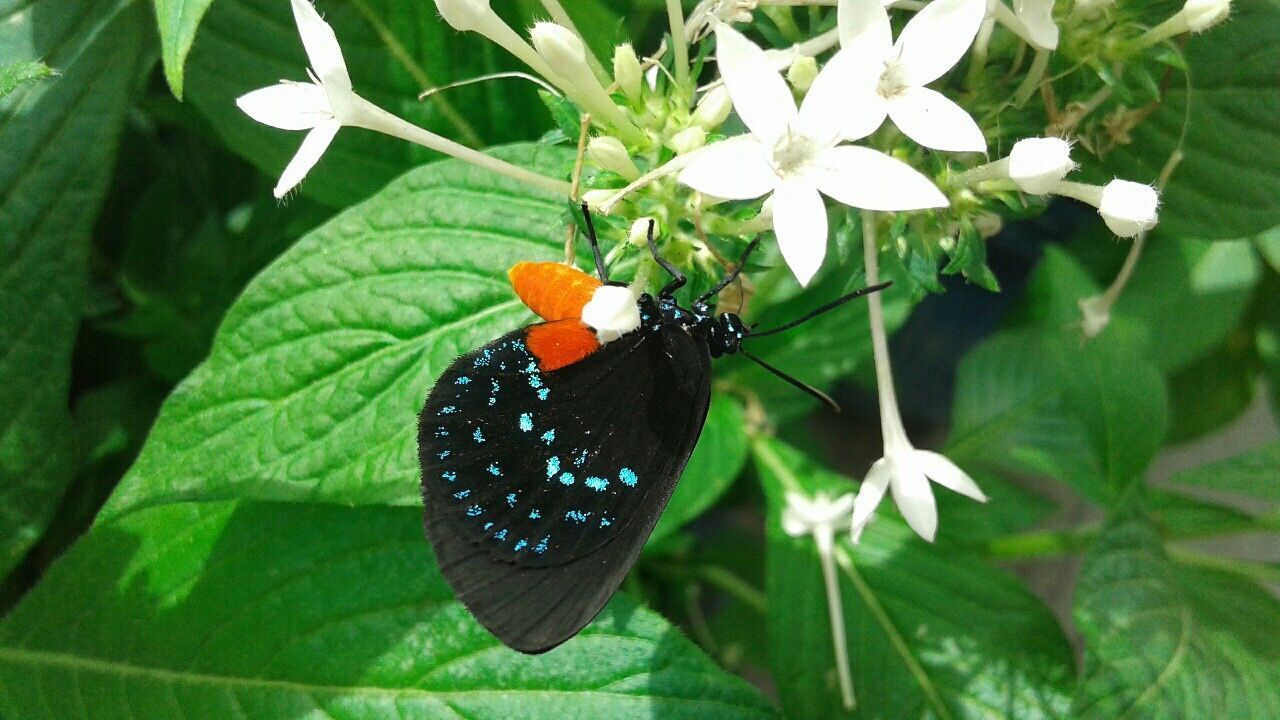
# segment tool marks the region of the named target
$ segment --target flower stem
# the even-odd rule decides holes
[[[615,206],[634,191],[656,180],[682,169],[699,151],[695,151],[683,155],[679,155],[673,158],[666,163],[644,174],[608,198],[600,207],[601,213],[610,214]]]
[[[688,46],[685,37],[684,16],[680,0],[666,0],[666,7],[670,26],[674,57],[674,67],[676,83],[679,87],[680,96],[685,98],[689,89],[689,69]]]
[[[1280,567],[1267,563],[1213,555],[1178,547],[1170,547],[1166,549],[1170,558],[1181,564],[1240,575],[1261,582],[1280,583]]]
[[[1026,76],[1014,95],[1012,102],[1015,107],[1021,107],[1033,95],[1040,84],[1048,67],[1051,52],[1037,48],[1031,65]]]
[[[846,710],[853,711],[857,706],[848,654],[846,630],[842,599],[834,554],[834,539],[831,526],[820,526],[813,533],[819,556],[822,571],[831,627],[833,646],[843,706]]]
[[[420,128],[358,96],[354,96],[357,103],[352,124],[361,127],[412,142],[557,195],[568,196],[572,190],[568,182],[548,177],[496,158]]]
[[[882,435],[886,455],[890,455],[890,448],[897,448],[908,441],[901,419],[895,393],[881,297],[882,293],[871,293],[867,297],[882,428]],[[880,283],[878,262],[879,250],[876,240],[875,213],[863,210],[861,214],[866,282],[869,286]]]

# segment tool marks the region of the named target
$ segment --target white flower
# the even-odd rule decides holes
[[[593,138],[587,143],[586,152],[589,158],[597,165],[605,170],[611,171],[628,180],[634,180],[640,173],[623,144],[614,137],[605,135]]]
[[[633,103],[640,99],[643,72],[638,58],[632,46],[628,43],[623,43],[615,47],[613,59],[613,70],[615,82],[626,97]]]
[[[436,7],[442,18],[452,27],[462,32],[477,31],[487,27],[493,14],[488,0],[436,0]]]
[[[996,0],[993,4],[993,16],[1021,39],[1039,50],[1051,51],[1057,48],[1060,32],[1052,16],[1054,0],[1013,0],[1013,9],[1011,13],[1001,0]]]
[[[878,0],[838,0],[838,25],[842,50],[859,58],[859,71],[853,79],[853,111],[845,130],[846,138],[861,138],[876,130],[888,115],[904,134],[923,146],[946,151],[985,151],[986,144],[980,128],[965,110],[941,94],[925,87],[952,68],[972,44],[986,13],[986,0],[934,0],[912,18],[903,29],[895,45],[892,38],[888,13]]]
[[[677,155],[684,155],[705,146],[706,132],[701,125],[693,125],[677,133],[671,137],[667,144]]]
[[[732,109],[732,100],[726,88],[722,84],[707,91],[699,101],[692,117],[693,121],[708,130],[716,129],[727,119]]]
[[[838,675],[844,707],[850,711],[856,706],[851,673],[849,666],[843,606],[834,558],[834,541],[836,530],[848,522],[854,502],[853,495],[845,493],[833,500],[821,494],[811,499],[794,492],[786,492],[786,504],[781,520],[783,530],[791,537],[812,536],[817,549],[822,569]]]
[[[724,199],[749,199],[770,195],[773,202],[773,226],[783,257],[802,285],[808,283],[822,263],[826,251],[828,226],[821,193],[852,207],[883,210],[908,210],[947,206],[947,199],[926,177],[899,160],[870,149],[839,144],[844,119],[851,113],[850,74],[861,58],[844,50],[829,60],[797,109],[789,89],[760,48],[724,24],[716,26],[718,67],[735,108],[750,132],[709,145],[691,156],[678,179],[701,193]]]
[[[900,511],[912,530],[931,543],[935,537],[938,521],[935,502],[929,480],[983,503],[987,499],[970,477],[947,458],[939,453],[914,448],[907,436],[899,413],[893,381],[880,293],[873,293],[868,299],[868,305],[885,455],[872,465],[855,499],[851,523],[852,540],[856,543],[888,489]],[[869,284],[879,283],[879,249],[876,240],[876,222],[873,213],[863,213],[862,222],[866,279]]]
[[[853,540],[857,543],[888,488],[902,516],[914,531],[930,543],[934,540],[938,520],[935,500],[929,484],[929,480],[978,501],[985,502],[986,497],[970,477],[942,454],[930,451],[915,449],[899,426],[897,434],[886,433],[884,457],[874,463],[869,471],[855,500],[852,521]]]
[[[356,96],[339,46],[332,28],[322,19],[308,0],[291,0],[295,21],[311,66],[313,83],[282,81],[275,85],[253,91],[238,98],[236,105],[254,120],[283,130],[310,130],[298,151],[282,173],[274,191],[275,197],[280,198],[294,188],[316,164],[342,126],[358,124],[363,108],[363,101]]]

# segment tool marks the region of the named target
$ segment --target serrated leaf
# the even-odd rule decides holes
[[[1165,556],[1160,537],[1142,512],[1132,503],[1115,512],[1101,538],[1086,557],[1076,594],[1074,616],[1085,641],[1085,669],[1071,717],[1083,720],[1102,720],[1154,718],[1253,718],[1280,716],[1280,697],[1274,690],[1280,683],[1280,637],[1268,630],[1280,624],[1280,603],[1260,588],[1238,577],[1177,566]]]
[[[579,637],[542,656],[525,656],[503,647],[457,603],[433,563],[416,509],[222,503],[166,505],[98,526],[59,562],[0,628],[0,712],[11,718],[107,718],[268,720],[312,714],[342,720],[377,717],[502,719],[511,718],[768,718],[776,716],[756,690],[718,668],[660,617],[620,595]]]
[[[1155,182],[1186,128],[1181,148],[1183,155],[1162,195],[1160,229],[1169,236],[1215,239],[1247,237],[1280,224],[1280,139],[1280,126],[1256,120],[1280,116],[1280,46],[1274,40],[1280,33],[1280,5],[1273,0],[1241,0],[1232,4],[1230,20],[1202,34],[1190,36],[1185,49],[1190,86],[1177,76],[1158,108],[1132,131],[1132,143],[1112,151],[1106,158],[1106,181],[1115,176],[1142,182]]]
[[[812,537],[788,537],[779,525],[784,491],[842,493],[854,489],[848,481],[813,466],[802,454],[774,440],[761,440],[755,446],[757,466],[764,481],[769,512],[766,577],[770,660],[785,712],[794,718],[895,718],[924,717],[1025,720],[1065,717],[1074,670],[1071,651],[1052,613],[1012,576],[966,553],[924,543],[896,518],[881,517],[868,528],[860,545],[850,546],[846,532],[838,535],[839,579],[857,706],[853,714],[843,707],[836,679],[832,638],[820,564]]]
[[[371,199],[344,212],[300,240],[257,277],[229,311],[214,340],[210,357],[179,385],[165,405],[138,460],[104,510],[106,517],[151,504],[189,499],[321,500],[349,504],[419,504],[415,419],[433,380],[456,356],[513,329],[531,317],[511,292],[505,271],[517,261],[560,258],[563,239],[562,201],[459,161],[445,161],[408,173]],[[520,144],[497,154],[536,169],[560,163],[567,150]]]
[[[74,470],[69,404],[70,362],[85,287],[89,234],[105,190],[130,93],[146,48],[143,13],[129,3],[106,0],[42,0],[0,3],[0,65],[40,58],[58,70],[60,78],[22,85],[0,102],[0,293],[0,435],[0,576],[5,575],[42,533]]]
[[[1183,471],[1174,476],[1173,482],[1184,486],[1237,493],[1275,503],[1280,503],[1280,440],[1226,460]]]

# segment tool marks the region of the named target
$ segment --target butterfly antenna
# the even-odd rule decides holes
[[[758,332],[753,330],[747,338],[763,337],[779,333],[796,327],[816,317],[839,307],[852,300],[874,292],[880,291],[890,286],[893,281],[889,281],[875,285],[865,287],[847,294],[812,311],[795,320],[786,323],[778,327]]]
[[[717,285],[702,295],[695,301],[695,305],[702,304],[710,298],[715,296],[731,283],[738,279],[750,255],[759,246],[759,239],[757,236],[744,250],[732,271],[725,276]]]
[[[597,236],[587,203],[583,202],[581,206],[581,211],[584,217],[587,233],[588,240],[593,254],[598,276],[604,282],[608,282],[609,278],[599,244]]]
[[[827,394],[807,384],[774,367],[768,363],[744,350],[739,350],[740,353],[769,372],[822,402],[836,412],[841,412],[840,406]]]
[[[647,235],[648,246],[655,261],[673,278],[661,291],[660,295],[669,295],[685,285],[687,278],[674,266],[658,254],[654,237],[655,222],[651,219],[648,224]]]

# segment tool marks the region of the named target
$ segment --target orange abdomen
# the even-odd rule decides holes
[[[524,304],[547,322],[580,317],[582,308],[592,297],[595,291],[602,284],[599,280],[577,269],[560,263],[548,262],[520,262],[509,269],[508,276],[516,293]]]

